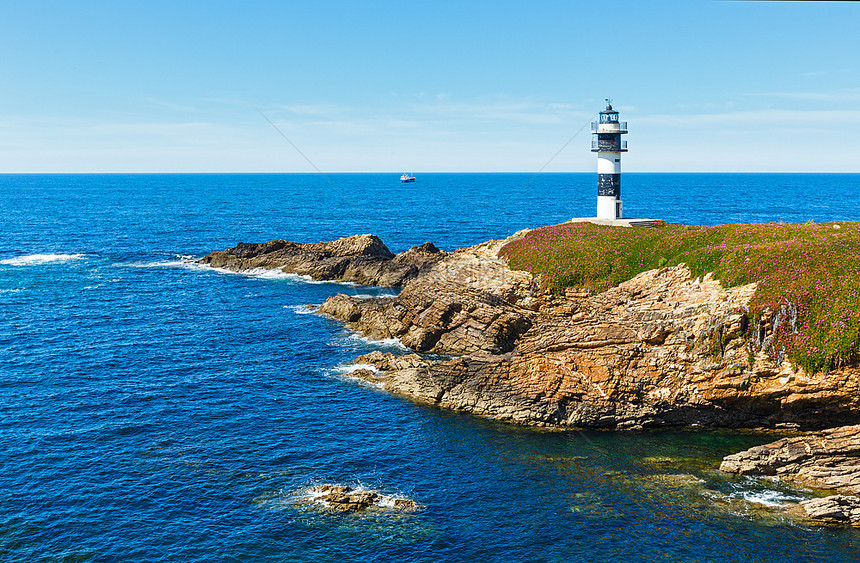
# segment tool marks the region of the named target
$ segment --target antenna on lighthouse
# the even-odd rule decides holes
[[[598,152],[598,183],[597,218],[613,220],[622,218],[621,183],[620,179],[621,171],[621,152],[627,152],[627,142],[621,140],[621,135],[627,133],[627,123],[618,121],[618,112],[613,109],[611,104],[612,98],[606,98],[606,109],[599,113],[599,121],[592,123],[592,132],[594,136],[592,143],[592,152]]]

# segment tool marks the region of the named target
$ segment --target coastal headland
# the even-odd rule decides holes
[[[357,333],[372,339],[398,338],[409,351],[399,355],[377,351],[356,358],[354,375],[409,399],[512,423],[553,428],[637,429],[660,426],[768,427],[815,431],[843,426],[839,432],[840,474],[849,487],[817,486],[845,493],[825,504],[804,504],[808,518],[860,525],[856,491],[860,483],[860,426],[845,426],[860,423],[860,303],[858,299],[860,228],[857,224],[776,224],[699,227],[660,224],[645,228],[621,228],[581,223],[570,223],[518,233],[510,237],[446,253],[427,243],[395,256],[375,235],[360,235],[325,243],[303,244],[280,241],[240,245],[202,258],[201,263],[237,271],[274,268],[318,279],[402,287],[396,298],[366,299],[339,293],[325,301],[318,312],[340,320]],[[792,441],[791,451],[805,448],[803,463],[787,464],[780,475],[802,466],[807,473],[833,466],[833,459],[821,454],[833,440],[811,433],[817,449]],[[775,474],[750,462],[739,468],[727,459],[723,469],[748,474]]]

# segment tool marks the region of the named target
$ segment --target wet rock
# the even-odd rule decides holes
[[[800,503],[807,517],[824,522],[850,524],[854,526],[860,526],[860,460],[860,425],[835,428],[782,439],[725,457],[720,467],[723,471],[748,475],[771,475],[815,489],[831,490],[841,493],[824,498],[814,499]]]
[[[841,427],[782,439],[725,457],[720,467],[723,471],[747,475],[771,475],[790,480],[811,488],[831,490],[846,494],[860,495],[860,425]]]
[[[307,491],[309,502],[330,512],[339,513],[351,513],[369,510],[392,510],[400,512],[409,512],[417,510],[420,506],[416,502],[410,499],[403,498],[387,497],[376,491],[353,489],[342,485],[324,484],[313,487]]]

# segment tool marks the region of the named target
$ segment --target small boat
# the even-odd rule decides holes
[[[400,178],[400,182],[402,183],[406,183],[415,182],[415,176],[414,176],[410,173],[403,173]]]

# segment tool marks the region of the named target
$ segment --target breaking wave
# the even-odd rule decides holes
[[[75,260],[82,258],[86,255],[77,253],[75,254],[35,254],[27,255],[6,259],[0,260],[0,264],[14,266],[26,266],[69,262]]]
[[[300,315],[315,314],[318,310],[320,305],[285,305],[284,308],[290,310],[294,313]]]
[[[379,370],[374,366],[370,364],[348,364],[350,365],[337,366],[328,370],[328,374],[335,377],[364,385],[376,389],[384,389],[384,384],[381,382],[370,381],[366,379],[353,375],[353,373],[359,370],[367,370],[377,375],[379,374]]]
[[[409,350],[398,338],[394,337],[376,340],[353,333],[351,333],[346,338],[347,342],[354,345],[358,345],[363,347],[382,348],[395,348],[401,350]]]

